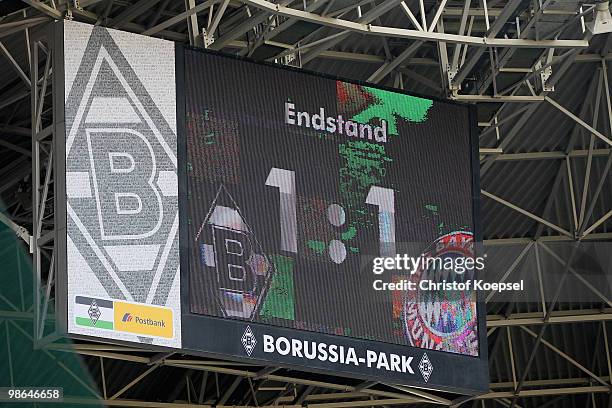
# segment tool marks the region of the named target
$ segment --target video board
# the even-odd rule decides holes
[[[181,348],[178,191],[177,180],[177,141],[175,55],[175,43],[65,20],[55,44],[63,51],[63,85],[56,88],[64,93],[65,139],[58,137],[57,150],[64,155],[65,204],[64,211],[66,223],[64,246],[65,264],[67,332],[75,334]]]
[[[423,383],[446,377],[436,360],[439,355],[454,355],[477,361],[481,353],[477,300],[473,292],[452,299],[440,294],[374,291],[371,258],[408,251],[450,253],[461,252],[474,241],[473,121],[468,107],[384,89],[189,49],[184,50],[185,146],[181,145],[186,162],[183,189],[186,198],[182,208],[188,219],[182,241],[188,249],[181,260],[190,264],[183,274],[183,325],[192,328],[184,333],[183,347],[295,364],[355,372],[405,381],[414,375]],[[207,333],[234,331],[241,342],[221,340],[216,347],[202,347],[202,338],[217,344]],[[412,365],[401,366],[408,360],[406,349],[420,350]],[[395,273],[389,278],[398,282],[411,276]]]
[[[57,206],[66,219],[65,234],[60,237],[60,253],[66,252],[65,264],[58,267],[59,282],[65,281],[64,314],[68,334],[167,347],[191,353],[466,393],[482,392],[488,387],[483,310],[473,293],[373,291],[372,258],[403,253],[470,256],[478,239],[475,166],[477,162],[473,112],[469,107],[365,84],[252,62],[106,28],[66,21],[57,24],[56,58],[64,69],[61,78],[65,120],[56,141],[64,172],[65,207]],[[385,278],[394,282],[420,278],[397,271],[385,271]]]

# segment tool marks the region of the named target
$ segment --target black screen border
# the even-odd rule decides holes
[[[292,369],[371,380],[383,381],[469,395],[480,394],[489,391],[488,355],[486,331],[486,314],[484,296],[479,291],[477,303],[479,355],[472,356],[377,341],[373,341],[244,321],[190,313],[190,298],[189,277],[190,271],[188,225],[182,221],[179,226],[180,242],[182,336],[183,350],[193,354],[242,362],[271,364]],[[482,232],[480,214],[479,146],[476,105],[421,94],[300,68],[271,63],[211,50],[176,44],[177,133],[179,173],[179,218],[187,221],[189,214],[187,192],[187,170],[186,115],[185,49],[216,57],[269,67],[273,69],[297,72],[302,74],[364,86],[432,100],[439,103],[467,107],[469,116],[471,160],[473,231],[476,248],[482,248]],[[329,363],[327,367],[318,361],[314,364],[303,363],[290,356],[281,360],[279,354],[273,354],[274,358],[250,357],[246,355],[239,340],[248,325],[256,334],[263,332],[277,337],[281,336],[341,344],[361,350],[368,349],[392,352],[402,349],[405,354],[414,355],[413,367],[415,375],[408,379],[405,374],[379,371],[374,374],[353,369],[349,366]],[[437,377],[442,381],[427,382],[419,375],[418,368],[419,359],[426,353],[431,360]]]

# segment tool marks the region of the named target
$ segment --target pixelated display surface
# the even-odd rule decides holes
[[[175,48],[174,43],[65,20],[62,24],[64,29],[65,141],[66,222],[68,327],[69,333],[181,348],[181,331],[178,214]]]
[[[473,296],[447,296],[443,293],[409,294],[373,291],[373,271],[366,261],[373,256],[390,255],[410,250],[412,255],[436,253],[462,257],[465,246],[473,244],[472,155],[469,109],[463,106],[272,67],[187,49],[185,53],[187,172],[190,313],[218,317],[475,356],[479,355],[476,304]],[[394,273],[392,280],[407,278]]]

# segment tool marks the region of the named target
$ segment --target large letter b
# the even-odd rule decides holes
[[[214,244],[218,284],[218,288],[224,290],[241,293],[252,291],[255,283],[254,281],[253,272],[247,262],[251,256],[252,250],[247,236],[243,232],[213,226]]]
[[[156,163],[152,146],[143,135],[138,132],[127,129],[91,129],[86,132],[93,179],[94,190],[102,239],[141,239],[152,235],[160,228],[163,212],[161,197],[154,184],[156,173]]]

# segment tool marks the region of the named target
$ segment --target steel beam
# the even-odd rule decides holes
[[[216,30],[223,16],[228,5],[230,0],[223,0],[223,1],[220,6],[211,22],[211,24],[207,27],[206,31],[208,35],[212,36]]]
[[[481,95],[459,94],[451,95],[451,99],[459,101],[464,101],[486,103],[538,103],[544,101],[546,97],[539,95],[510,95],[506,96],[502,95]]]
[[[0,44],[0,53],[4,54],[4,55],[8,60],[13,68],[28,87],[31,87],[30,79],[27,76],[23,70],[16,61],[12,55],[4,45],[1,41]]]
[[[143,31],[142,34],[151,36],[185,20],[194,14],[199,12],[209,7],[214,4],[219,0],[208,0],[204,2],[199,4],[192,8],[191,8],[152,27]]]
[[[327,50],[337,44],[351,32],[354,28],[361,29],[368,27],[373,27],[370,23],[400,3],[400,0],[384,0],[383,2],[375,6],[360,17],[357,22],[352,22],[347,20],[343,20],[339,18],[330,18],[317,15],[313,13],[308,13],[312,16],[316,16],[322,18],[327,22],[334,21],[344,22],[348,23],[348,27],[343,24],[335,26],[331,25],[331,27],[342,29],[339,36],[330,41],[320,45],[306,54],[302,59],[302,63],[306,64],[314,59],[322,52]],[[266,0],[255,0],[258,1],[268,2]],[[323,24],[322,25],[327,26],[327,24]]]
[[[571,238],[574,238],[573,234],[559,226],[536,215],[513,204],[495,195],[484,190],[481,190],[481,192],[484,196],[492,199],[497,202],[522,214],[534,220]]]
[[[478,47],[483,50],[487,47],[503,47],[508,46],[520,48],[575,48],[579,49],[588,47],[588,41],[580,40],[544,40],[510,39],[502,38],[465,36],[452,34],[429,32],[391,27],[372,25],[365,22],[359,22],[327,17],[316,14],[283,6],[264,0],[242,0],[248,4],[269,12],[296,18],[309,22],[343,30],[350,32],[416,40],[466,44]],[[366,21],[366,13],[361,20]],[[513,0],[512,3],[519,3],[519,0]],[[387,7],[383,12],[389,11]],[[396,3],[392,0],[391,4]]]
[[[506,22],[515,11],[522,1],[519,0],[510,0],[503,9],[492,25],[488,30],[485,38],[494,38],[503,27]],[[453,83],[459,86],[475,66],[484,53],[486,49],[482,47],[477,47],[471,54],[468,59],[457,73],[453,79]]]
[[[583,127],[609,145],[612,146],[612,141],[597,130],[592,127],[570,111],[548,96],[545,96],[544,99],[546,101],[550,104],[569,117],[581,126]]]
[[[159,367],[157,364],[150,367],[131,381],[123,387],[112,396],[111,395],[110,400],[115,400],[124,393],[139,382],[148,375]]]
[[[27,229],[19,225],[13,221],[7,216],[4,213],[0,212],[0,222],[6,225],[10,229],[20,238],[25,241],[29,248],[32,244],[32,238]]]
[[[612,392],[612,384],[608,383],[604,380],[578,362],[573,358],[548,341],[542,338],[541,343],[545,345],[545,346],[559,355],[576,367],[582,371],[596,381],[603,385],[608,387]],[[528,334],[534,338],[538,338],[538,334],[526,327],[521,326],[521,329],[528,333]]]
[[[263,33],[254,45],[251,48],[247,43],[239,55],[251,55],[257,47],[258,48],[261,44],[274,45],[289,49],[294,49],[296,46],[289,44],[283,44],[270,41],[271,40],[281,33],[294,26],[300,20],[293,18],[289,18],[278,25]],[[317,0],[307,5],[306,10],[312,13],[322,6],[327,3],[326,9],[323,12],[323,16],[332,4],[334,0]],[[275,58],[280,58],[280,56],[275,56]]]
[[[434,16],[430,24],[429,28],[425,27],[424,28],[428,30],[426,31],[433,32],[439,21],[442,13],[443,13],[447,2],[447,0],[442,0],[439,5],[435,15]]]
[[[423,43],[419,41],[415,41],[409,46],[399,55],[391,61],[380,66],[378,70],[377,70],[366,80],[373,83],[379,83],[383,79],[390,73],[397,68],[407,59],[411,58],[416,52]]]
[[[32,157],[32,155],[31,151],[15,144],[2,139],[0,139],[0,146],[2,146],[8,149],[19,153],[28,157]]]
[[[27,4],[37,10],[43,13],[54,19],[62,19],[62,14],[55,8],[53,8],[42,2],[37,0],[22,0]]]
[[[420,31],[423,31],[424,29],[420,24],[408,6],[405,2],[406,1],[401,1],[400,5],[402,9],[416,29]]]
[[[539,160],[563,160],[567,157],[572,158],[587,158],[589,155],[589,150],[585,149],[575,149],[566,154],[564,151],[545,151],[535,152],[513,153],[501,153],[494,158],[495,161],[506,162]],[[603,149],[593,149],[591,157],[607,157],[612,150],[607,148]]]
[[[530,352],[526,363],[523,368],[523,372],[519,381],[515,388],[511,393],[511,401],[510,408],[516,407],[517,401],[522,395],[524,383],[529,375],[532,365],[535,360],[536,354],[546,331],[549,326],[549,322],[560,295],[562,289],[567,279],[571,263],[573,261],[578,249],[580,242],[576,241],[572,246],[568,260],[564,264],[563,271],[559,280],[553,297],[551,301],[548,305],[543,320],[543,324],[540,328],[539,332],[536,337],[535,342]]]
[[[553,324],[568,324],[589,322],[606,321],[612,320],[612,309],[609,308],[604,311],[590,310],[592,311],[574,311],[567,313],[560,311],[552,313],[548,323]],[[542,316],[531,313],[526,313],[522,314],[514,314],[507,317],[500,315],[487,315],[487,328],[495,327],[518,326],[528,326],[541,325],[545,323]]]
[[[109,26],[117,29],[122,27],[126,23],[128,23],[140,15],[149,10],[161,0],[139,0],[139,1],[126,8],[109,23]]]
[[[570,273],[580,281],[596,295],[604,302],[609,306],[612,307],[612,299],[609,298],[597,288],[589,282],[571,266],[568,269]],[[553,251],[545,244],[541,244],[541,247],[554,259],[561,265],[565,265],[566,261]]]
[[[530,243],[526,245],[508,268],[503,275],[498,281],[504,283],[508,277],[516,268],[534,244],[534,242],[530,242]],[[497,292],[492,291],[485,297],[485,303],[488,303],[491,299]]]
[[[209,48],[216,50],[219,50],[235,39],[243,35],[258,25],[264,22],[271,15],[270,11],[257,11],[250,17],[229,30],[217,39],[214,42]],[[293,0],[280,0],[279,5],[285,6],[291,3]]]
[[[586,386],[584,387],[551,388],[528,390],[522,390],[515,395],[512,391],[498,392],[491,392],[474,398],[478,400],[485,399],[513,398],[511,397],[515,396],[520,398],[533,397],[568,395],[582,394],[589,393],[606,393],[610,391],[607,386]]]
[[[200,30],[197,17],[197,12],[193,12],[185,19],[187,20],[188,36],[190,45],[195,46],[199,46],[201,42],[200,39]],[[196,7],[195,0],[185,0],[185,7],[186,11],[190,11]],[[140,0],[145,1],[147,0]]]
[[[515,122],[510,130],[499,144],[498,147],[505,150],[506,148],[518,134],[538,108],[538,105],[532,104],[522,113],[520,118]],[[493,158],[489,158],[487,162],[482,165],[480,171],[481,177],[489,170],[494,163]]]

